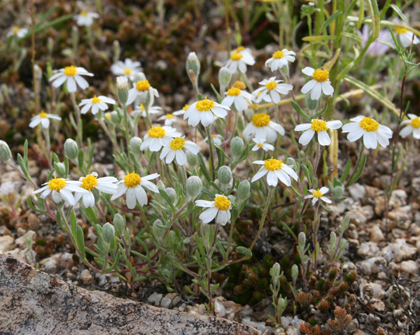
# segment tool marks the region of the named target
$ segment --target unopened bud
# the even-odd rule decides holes
[[[200,178],[196,176],[192,176],[188,178],[186,182],[186,187],[188,198],[191,200],[195,199],[201,192],[203,186],[202,182]]]
[[[77,159],[79,151],[78,145],[77,144],[74,140],[69,138],[69,139],[66,140],[64,144],[64,151],[67,158],[73,161]]]
[[[200,73],[200,66],[201,68],[200,62],[195,52],[190,52],[187,58],[186,64],[186,68],[188,75],[190,72],[191,69],[197,79]]]
[[[114,225],[116,229],[120,236],[122,236],[126,226],[126,223],[125,218],[121,215],[117,213],[114,217],[113,222]]]
[[[187,155],[187,161],[190,166],[191,167],[195,167],[197,163],[197,156],[190,152],[189,152],[185,155]]]
[[[103,239],[106,244],[110,244],[112,241],[115,235],[115,229],[113,225],[108,222],[104,224],[104,225],[102,228],[102,233]]]
[[[112,113],[111,111],[110,117],[110,121],[115,124],[118,125],[120,124],[122,119],[118,112],[117,111],[113,111]]]
[[[67,177],[65,164],[61,162],[54,162],[54,167],[56,171],[59,176],[60,177],[65,178]]]
[[[279,68],[280,73],[287,77],[289,76],[289,68],[287,64],[279,63],[280,67]]]
[[[162,221],[158,219],[153,224],[153,233],[156,239],[161,243],[162,243],[164,235],[165,235],[167,228],[163,225]]]
[[[141,156],[142,154],[142,150],[139,148],[141,148],[142,140],[138,137],[132,137],[130,141],[130,147],[134,154],[138,156]]]
[[[248,198],[250,191],[250,184],[248,180],[244,180],[238,185],[237,192],[237,196],[239,200],[243,200]]]
[[[305,103],[307,107],[310,111],[315,111],[318,107],[319,100],[312,100],[310,94],[306,94],[305,97]]]
[[[232,177],[232,173],[231,169],[227,166],[223,166],[219,169],[218,174],[218,178],[220,182],[221,183],[227,185],[231,181]]]
[[[297,279],[299,272],[298,266],[295,263],[292,267],[291,272],[291,276],[293,281],[295,282]]]
[[[331,232],[330,235],[330,246],[333,247],[334,247],[337,239],[335,232]]]
[[[159,180],[156,184],[158,188],[164,190],[166,187],[165,183],[163,181]]]
[[[232,155],[234,159],[235,160],[240,159],[238,158],[242,155],[244,148],[244,142],[242,138],[238,137],[234,137],[231,142],[231,149]]]
[[[299,247],[304,248],[306,243],[306,236],[304,232],[300,232],[298,236],[298,241]]]
[[[280,264],[276,262],[272,267],[270,270],[270,274],[273,279],[278,279],[280,275],[280,271],[281,269]]]
[[[176,200],[177,200],[177,196],[176,192],[174,188],[169,187],[165,189],[165,191],[169,197],[173,204],[175,204]]]
[[[11,153],[10,149],[8,145],[5,141],[0,140],[0,160],[4,162],[8,161],[11,157]]]
[[[117,92],[118,97],[121,104],[124,106],[128,99],[128,91],[129,93],[128,85],[128,81],[127,77],[123,76],[120,76],[116,78]]]
[[[232,76],[232,74],[230,70],[226,67],[222,67],[219,71],[218,78],[220,86],[224,89],[223,90],[229,86]]]

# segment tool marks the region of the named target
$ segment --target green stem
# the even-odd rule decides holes
[[[272,197],[274,193],[275,187],[270,187],[269,185],[269,189],[266,203],[264,209],[262,217],[260,222],[259,229],[250,247],[249,246],[249,250],[252,250],[260,235],[264,226],[265,220],[267,216],[270,204],[271,204]]]
[[[229,236],[228,243],[224,260],[224,262],[226,262],[228,258],[233,235],[235,223],[236,222],[236,218],[235,216],[232,220],[231,225]]]
[[[77,136],[77,140],[79,148],[82,148],[83,146],[83,128],[79,106],[77,104],[74,91],[70,95],[71,100],[75,113],[76,118],[76,122],[77,130],[76,128]]]
[[[213,164],[214,166],[213,157],[213,149],[214,151],[213,143],[213,139],[211,135],[211,126],[207,126],[206,129],[209,146],[209,152],[210,150],[209,157],[209,164],[210,174],[213,180],[214,180],[214,169]]]

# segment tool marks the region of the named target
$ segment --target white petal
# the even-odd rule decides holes
[[[322,131],[318,132],[318,141],[320,145],[325,146],[329,146],[331,144],[331,140],[327,132],[325,131]]]

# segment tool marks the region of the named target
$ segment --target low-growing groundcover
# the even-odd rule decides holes
[[[37,267],[83,285],[144,301],[160,293],[174,300],[165,307],[231,318],[275,333],[334,334],[414,334],[419,330],[418,253],[420,246],[420,174],[417,169],[420,137],[419,98],[419,4],[413,1],[342,0],[310,2],[286,1],[156,1],[129,3],[106,1],[65,3],[48,1],[6,2],[2,5],[0,146],[1,198],[0,251],[12,254]]]

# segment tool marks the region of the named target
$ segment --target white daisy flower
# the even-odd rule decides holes
[[[399,27],[395,29],[395,31],[400,42],[404,47],[409,47],[412,43],[414,44],[418,44],[420,41],[418,37],[411,31],[408,30],[408,29],[400,27]],[[413,41],[413,37],[414,35],[414,39]]]
[[[138,97],[140,98],[141,102],[145,102],[147,97],[148,92],[150,94],[151,104],[153,103],[155,95],[157,98],[159,95],[158,91],[152,87],[151,86],[148,80],[139,80],[141,81],[137,81],[137,83],[133,84],[133,88],[129,90],[128,100],[127,100],[126,104],[128,105],[134,102],[134,100]]]
[[[383,147],[387,147],[389,144],[389,140],[392,136],[393,133],[391,129],[385,126],[381,125],[376,121],[374,119],[362,116],[358,116],[358,117],[350,119],[351,122],[344,125],[342,129],[343,133],[350,133],[346,136],[351,143],[359,139],[363,136],[363,140],[364,144],[367,149],[376,149],[378,142]]]
[[[291,181],[290,177],[297,181],[298,177],[292,167],[292,166],[287,165],[281,160],[271,158],[264,161],[260,160],[258,161],[254,161],[253,164],[258,164],[262,166],[258,172],[253,176],[251,183],[259,179],[267,174],[267,184],[274,187],[277,186],[279,180],[287,186],[291,186]]]
[[[288,49],[284,49],[281,51],[277,51],[265,62],[265,66],[270,68],[272,72],[284,67],[284,66],[288,66],[288,62],[294,62],[295,60],[295,52],[287,50]]]
[[[123,180],[119,181],[117,184],[118,187],[115,193],[111,198],[111,202],[125,194],[126,194],[126,204],[129,209],[134,209],[137,201],[141,206],[147,205],[148,199],[146,192],[144,189],[145,188],[153,192],[158,193],[159,191],[158,187],[149,180],[158,178],[160,175],[156,173],[147,176],[141,177],[138,173],[133,172],[126,175]]]
[[[223,136],[219,134],[212,134],[211,136],[213,140],[213,143],[220,146],[221,145],[223,140],[224,140]],[[207,136],[204,140],[204,142],[207,142],[208,141],[208,137]]]
[[[78,26],[91,26],[96,18],[99,18],[99,14],[94,12],[89,12],[83,11],[78,15],[76,15],[72,18],[77,21],[76,22]]]
[[[174,113],[168,113],[158,118],[158,121],[164,121],[165,126],[172,126],[173,123],[177,123],[178,122],[178,118],[174,116]]]
[[[181,133],[177,132],[175,128],[170,127],[166,126],[162,127],[160,126],[153,126],[149,129],[147,134],[145,135],[143,143],[141,145],[140,149],[143,150],[149,149],[150,151],[155,152],[159,151],[163,146],[165,146],[171,142],[173,138],[181,136]]]
[[[327,146],[331,144],[331,140],[328,133],[328,129],[338,129],[342,127],[342,122],[337,120],[335,121],[326,121],[318,119],[312,119],[311,123],[307,123],[301,124],[296,126],[294,130],[297,131],[305,131],[299,138],[299,143],[303,145],[307,145],[312,139],[316,132],[319,144],[323,146]]]
[[[135,76],[142,71],[142,68],[140,67],[141,63],[137,61],[132,61],[131,59],[127,58],[126,58],[124,62],[120,61],[118,61],[112,65],[110,69],[111,69],[112,73],[117,76],[127,76],[131,81],[135,81]]]
[[[15,26],[8,32],[6,36],[8,37],[12,36],[16,36],[18,38],[23,38],[28,33],[28,29],[26,28],[21,28],[17,26]]]
[[[263,100],[266,102],[272,102],[278,104],[281,99],[280,94],[286,94],[293,89],[293,86],[289,84],[280,84],[283,80],[276,80],[276,77],[272,77],[259,82],[260,85],[264,85],[253,92],[254,100],[258,103]]]
[[[242,73],[246,73],[247,71],[247,65],[251,66],[255,64],[255,61],[251,54],[250,50],[243,47],[236,48],[238,49],[233,50],[230,56],[230,58],[225,64],[225,65],[232,73],[236,73],[238,70]]]
[[[176,111],[173,113],[175,116],[179,116],[184,115],[184,114],[188,109],[191,105],[189,104],[185,104],[183,108],[180,110]]]
[[[280,125],[276,123],[271,121],[271,116],[265,113],[258,114],[254,114],[252,117],[252,122],[247,125],[243,132],[243,136],[245,140],[249,142],[253,137],[260,138],[266,138],[268,142],[274,142],[277,138],[277,133],[283,136],[285,132],[284,128]]]
[[[266,142],[266,139],[264,138],[255,138],[251,139],[257,144],[252,148],[252,151],[256,151],[260,149],[261,149],[267,152],[275,149],[274,146],[268,143],[264,143]]]
[[[203,223],[207,223],[211,222],[216,217],[216,224],[221,224],[219,225],[225,226],[230,219],[231,215],[230,211],[232,207],[231,202],[225,195],[216,194],[214,201],[210,201],[200,200],[195,201],[196,206],[206,208],[208,208],[202,212],[199,217]]]
[[[215,116],[223,118],[227,115],[227,112],[230,108],[210,100],[206,96],[204,100],[198,101],[189,106],[187,110],[184,114],[184,119],[188,120],[188,124],[195,127],[201,122],[205,128],[210,125],[215,121]]]
[[[318,190],[313,189],[309,189],[310,194],[304,197],[304,199],[312,199],[312,205],[315,205],[319,199],[325,202],[326,203],[332,203],[332,201],[328,198],[324,196],[325,194],[329,192],[329,189],[327,187],[323,187],[320,189],[316,189]]]
[[[63,201],[67,202],[70,206],[75,206],[76,202],[72,192],[78,192],[85,193],[89,192],[81,187],[82,182],[78,181],[73,181],[62,178],[58,178],[54,177],[54,178],[43,184],[43,187],[33,192],[35,194],[41,193],[40,196],[44,200],[50,193],[53,200],[57,204]]]
[[[115,194],[117,187],[118,186],[114,183],[119,181],[114,177],[107,177],[97,178],[98,176],[97,172],[93,172],[85,177],[81,177],[79,180],[81,183],[80,187],[88,192],[75,192],[75,200],[77,204],[82,197],[82,202],[84,207],[95,207],[95,198],[92,192],[93,189],[96,189],[101,192],[108,194]]]
[[[414,114],[407,114],[410,120],[406,120],[402,121],[402,125],[407,125],[400,132],[400,136],[404,138],[408,136],[408,135],[412,133],[414,138],[419,139],[420,139],[420,117]]]
[[[334,90],[329,79],[329,70],[325,70],[319,69],[316,70],[310,67],[306,67],[301,71],[305,74],[314,78],[306,83],[302,88],[301,92],[304,94],[311,92],[311,100],[319,100],[322,92],[327,96],[333,95]]]
[[[162,161],[166,157],[165,164],[171,164],[175,157],[177,164],[182,165],[186,165],[187,161],[187,157],[183,149],[187,149],[197,156],[199,150],[198,146],[194,143],[190,141],[185,140],[183,135],[183,137],[177,137],[170,141],[163,149],[161,153],[160,158]]]
[[[235,107],[238,112],[242,112],[247,109],[251,101],[253,100],[253,96],[249,93],[236,87],[231,87],[226,93],[226,95],[221,104],[230,107],[234,104]]]
[[[144,118],[147,117],[146,111],[144,106],[141,102],[139,106],[139,107],[131,112],[131,116],[135,118],[138,114],[139,115]],[[158,114],[162,112],[162,108],[157,106],[151,106],[148,111],[150,116],[151,115],[154,114]]]
[[[73,66],[68,66],[62,69],[54,70],[55,74],[50,77],[49,80],[54,87],[59,87],[66,81],[68,92],[73,94],[77,89],[77,84],[83,90],[89,87],[89,83],[81,76],[93,76],[92,73],[87,72],[87,70],[81,67],[77,67]]]
[[[101,96],[97,97],[96,95],[91,99],[82,99],[81,103],[79,104],[80,108],[82,106],[84,107],[80,110],[81,114],[85,114],[91,109],[92,109],[92,113],[93,115],[97,114],[99,110],[100,110],[104,111],[108,109],[108,105],[106,104],[116,104],[116,102],[114,99],[103,96]]]
[[[39,124],[41,124],[44,129],[48,128],[50,124],[50,120],[48,119],[60,120],[62,119],[58,116],[53,114],[48,114],[42,111],[42,112],[32,118],[30,124],[29,122],[29,127],[33,128],[37,126]]]

